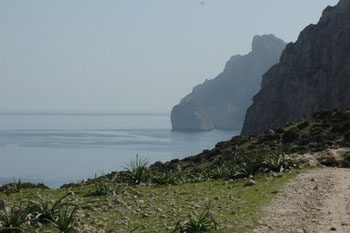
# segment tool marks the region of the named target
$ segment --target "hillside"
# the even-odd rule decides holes
[[[262,156],[268,156],[272,154],[278,154],[282,153],[291,154],[295,153],[300,154],[312,153],[322,151],[328,149],[335,149],[343,147],[350,147],[350,109],[336,109],[332,110],[323,110],[314,114],[312,118],[288,124],[287,126],[272,130],[268,130],[262,133],[258,133],[248,136],[235,136],[230,141],[218,142],[214,149],[209,150],[205,150],[201,153],[197,155],[188,157],[182,160],[173,160],[162,164],[161,162],[152,165],[157,168],[170,169],[174,170],[180,167],[184,170],[198,170],[218,164],[228,163],[231,161],[238,161],[243,158],[248,157],[252,159],[256,159]]]

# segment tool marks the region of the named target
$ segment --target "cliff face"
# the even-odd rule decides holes
[[[314,113],[322,109],[330,109],[338,107],[344,108],[350,106],[350,0],[342,0],[334,7],[327,7],[317,25],[311,25],[305,28],[299,36],[297,42],[288,44],[281,57],[280,63],[271,68],[264,76],[260,92],[254,97],[252,106],[248,109],[242,132],[245,135],[266,130],[270,128],[277,128],[282,126],[287,123],[310,117]]]
[[[199,129],[204,131],[205,130],[209,130],[213,129],[213,125],[212,122],[204,109],[202,108],[193,101],[189,100],[190,101],[183,102],[181,106],[179,105],[178,105],[174,107],[171,115],[172,121],[172,127],[179,130],[197,130]]]
[[[180,104],[176,105],[172,110],[171,117],[172,126],[174,130],[209,130],[214,128],[227,129],[241,129],[246,111],[247,107],[251,104],[252,97],[258,92],[263,74],[273,65],[277,63],[285,46],[284,42],[273,35],[266,35],[262,36],[255,36],[252,45],[252,51],[248,54],[243,56],[237,55],[232,57],[227,63],[223,72],[214,79],[205,82],[193,88],[192,92],[181,100]]]

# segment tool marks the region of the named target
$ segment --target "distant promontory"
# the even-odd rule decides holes
[[[279,61],[282,52],[286,45],[284,41],[273,35],[264,35],[262,36],[255,36],[252,43],[252,51],[246,55],[235,55],[227,62],[224,71],[215,78],[207,81],[193,88],[192,92],[181,100],[179,104],[173,107],[171,114],[171,121],[173,130],[210,130],[215,128],[220,129],[241,129],[247,108],[252,104],[252,98],[259,90],[263,74],[270,68]]]

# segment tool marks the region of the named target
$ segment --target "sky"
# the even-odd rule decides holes
[[[326,5],[335,5],[337,0],[200,0],[37,0],[0,0],[0,112],[157,112],[166,113],[197,85],[207,79],[213,78],[222,71],[226,62],[232,55],[249,53],[251,46],[253,35],[273,34],[287,42],[295,41],[303,28],[311,23],[316,23]]]

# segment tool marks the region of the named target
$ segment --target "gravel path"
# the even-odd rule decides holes
[[[260,233],[314,233],[335,232],[350,233],[350,169],[330,168],[323,169],[316,169],[309,172],[298,175],[295,179],[285,185],[283,189],[278,193],[272,203],[265,208],[265,217],[259,222],[260,226],[253,232]]]

